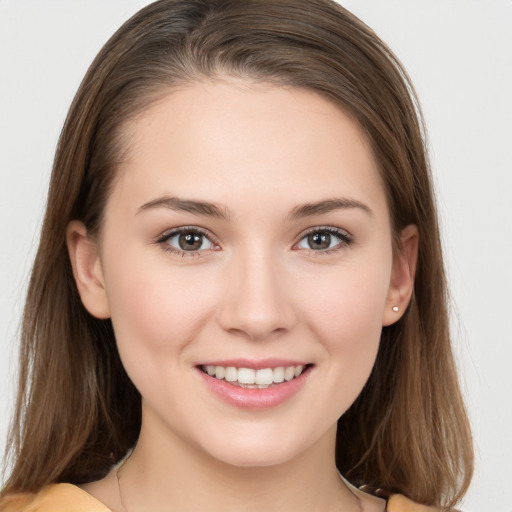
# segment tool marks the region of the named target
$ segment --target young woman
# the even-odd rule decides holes
[[[118,30],[93,62],[71,107],[57,151],[45,219],[25,309],[19,397],[11,441],[13,468],[2,492],[1,510],[159,511],[168,510],[292,510],[397,511],[453,507],[468,487],[472,471],[471,438],[450,349],[442,256],[419,107],[402,66],[373,32],[340,6],[328,0],[162,0],[143,9]]]

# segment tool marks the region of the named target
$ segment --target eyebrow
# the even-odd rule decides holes
[[[365,204],[356,200],[345,198],[332,198],[334,199],[322,200],[317,202],[304,204],[297,206],[290,212],[289,217],[290,220],[296,220],[305,217],[319,215],[341,209],[359,209],[373,217],[373,211]]]
[[[137,214],[143,211],[148,210],[162,208],[169,209],[174,211],[190,213],[195,215],[215,217],[224,220],[229,220],[229,210],[225,207],[211,202],[179,198],[170,196],[165,196],[148,202],[144,204],[138,209]],[[373,212],[368,206],[361,202],[356,200],[344,198],[335,198],[316,202],[299,205],[292,209],[288,216],[288,220],[295,220],[306,217],[319,215],[341,209],[359,209],[373,216]]]
[[[195,215],[208,216],[226,220],[230,217],[226,208],[211,202],[177,198],[165,196],[148,202],[144,204],[138,209],[137,214],[143,211],[154,209],[163,208],[169,209],[174,211],[190,213]]]

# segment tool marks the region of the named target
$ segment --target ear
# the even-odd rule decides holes
[[[417,261],[419,237],[418,230],[416,225],[409,225],[401,231],[400,236],[399,246],[394,257],[391,278],[382,322],[384,326],[393,324],[403,315],[410,301],[414,287],[414,281]]]
[[[95,317],[103,319],[110,317],[110,309],[104,283],[103,273],[99,254],[98,243],[91,237],[90,237],[84,224],[79,221],[72,221],[68,224],[66,236],[68,250],[75,280],[82,302],[87,310]]]

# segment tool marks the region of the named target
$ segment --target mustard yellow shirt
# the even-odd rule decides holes
[[[0,507],[0,512],[112,512],[107,507],[97,500],[94,497],[75,485],[63,483],[61,484],[54,484],[46,487],[36,494],[12,496],[4,505]],[[435,512],[433,508],[417,504],[401,495],[393,495],[387,502],[386,512]]]

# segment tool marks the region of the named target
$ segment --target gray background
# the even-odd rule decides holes
[[[429,129],[432,159],[437,187],[445,250],[453,298],[452,322],[454,341],[474,431],[477,451],[476,477],[461,508],[468,512],[511,512],[510,495],[512,476],[512,167],[512,1],[506,0],[347,0],[341,2],[376,30],[404,62],[418,90]],[[16,365],[16,335],[29,269],[34,255],[54,149],[67,108],[89,63],[114,30],[147,0],[0,0],[0,446],[4,441],[13,400]]]

